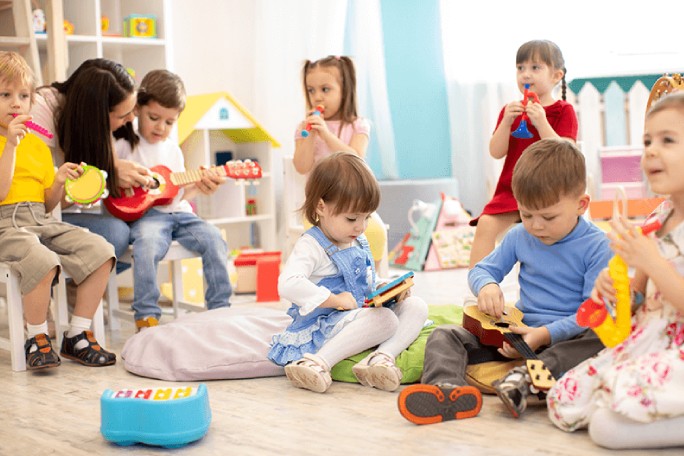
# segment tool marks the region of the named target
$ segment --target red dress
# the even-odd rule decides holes
[[[531,122],[528,122],[528,128],[534,137],[527,139],[522,139],[511,136],[509,140],[509,146],[501,174],[493,197],[483,210],[482,214],[497,214],[518,211],[517,203],[513,195],[511,185],[513,169],[524,150],[533,143],[541,139],[538,132]],[[559,136],[576,140],[578,131],[578,122],[576,114],[572,105],[566,101],[560,100],[551,105],[544,107],[549,124]],[[520,116],[512,123],[511,132],[518,128],[520,120]],[[497,122],[497,129],[504,115],[505,106],[500,112]],[[471,226],[477,225],[479,217],[470,221]]]

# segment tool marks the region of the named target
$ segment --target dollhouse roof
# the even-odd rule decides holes
[[[235,143],[264,142],[270,142],[272,147],[280,147],[280,145],[239,102],[226,92],[219,92],[207,94],[188,96],[186,102],[186,106],[178,121],[178,132],[179,144],[183,143],[195,130],[220,130]]]

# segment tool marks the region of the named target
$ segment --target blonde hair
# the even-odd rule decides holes
[[[378,208],[380,200],[380,192],[378,183],[365,161],[355,154],[347,152],[336,152],[318,162],[314,167],[308,178],[305,189],[305,201],[300,210],[311,224],[319,226],[319,219],[316,211],[318,204],[321,200],[334,207],[333,216],[344,212],[359,213],[372,213]]]
[[[543,209],[558,203],[562,198],[567,196],[572,197],[579,196],[586,190],[586,169],[584,156],[572,142],[561,139],[549,138],[535,142],[524,151],[514,168],[512,180],[512,188],[514,196],[518,203],[530,209],[537,210]]]
[[[31,97],[32,102],[35,89],[35,78],[32,70],[24,58],[18,53],[11,51],[0,51],[0,81],[6,84],[14,83],[18,83],[30,89]]]

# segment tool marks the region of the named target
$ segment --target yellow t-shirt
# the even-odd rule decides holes
[[[5,205],[14,204],[22,202],[32,202],[45,203],[45,190],[51,187],[54,181],[55,173],[51,152],[42,140],[33,134],[28,134],[21,141],[15,153],[15,171],[8,195],[0,204]],[[0,135],[0,156],[2,156],[7,139]]]

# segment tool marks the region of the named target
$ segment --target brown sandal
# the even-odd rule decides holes
[[[90,367],[98,367],[112,365],[116,363],[116,355],[103,349],[98,343],[91,331],[85,331],[73,337],[67,337],[65,332],[63,338],[60,353],[63,357],[70,359]],[[77,343],[82,340],[87,340],[89,346],[79,349],[75,348]]]

